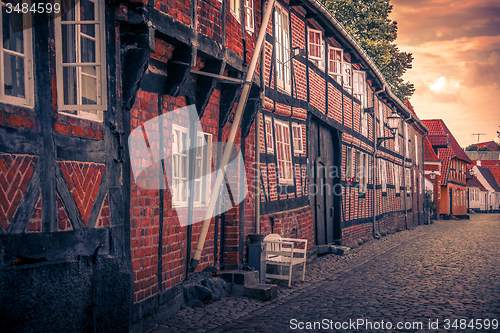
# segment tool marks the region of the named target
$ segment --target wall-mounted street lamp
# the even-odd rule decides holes
[[[395,131],[399,128],[399,123],[400,125],[401,118],[397,113],[393,112],[391,116],[387,117],[388,123],[387,121],[388,126],[391,131],[393,135],[392,137],[383,137],[377,138],[377,146],[380,146],[383,141],[388,140],[392,140],[396,139],[395,135]]]
[[[283,63],[284,64],[285,64],[298,56],[306,57],[306,50],[299,47],[294,47],[290,49],[290,56],[288,60]]]
[[[430,171],[432,172],[429,174],[431,180],[434,181],[436,177],[436,173],[434,171]]]
[[[471,176],[475,176],[476,173],[475,173],[474,169],[470,169],[469,172]]]

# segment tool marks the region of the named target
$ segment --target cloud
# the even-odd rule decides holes
[[[473,60],[475,61],[469,61],[465,63],[466,73],[464,81],[463,79],[463,84],[469,87],[480,86],[489,86],[494,85],[499,88],[500,84],[500,55],[496,52],[492,52],[488,59],[485,61]]]
[[[495,36],[500,34],[500,4],[497,0],[469,1],[414,1],[394,0],[390,3],[394,4],[393,12],[390,17],[398,22],[399,31],[406,30],[404,41],[407,44],[416,46],[431,41],[442,41],[451,40],[462,37],[466,37],[471,38],[483,36]]]

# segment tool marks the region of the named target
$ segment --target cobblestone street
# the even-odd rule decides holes
[[[365,244],[343,256],[331,255],[322,256],[307,266],[306,281],[302,285],[297,278],[291,289],[282,287],[276,300],[269,302],[262,302],[245,298],[229,297],[201,308],[185,308],[160,324],[154,332],[270,332],[303,331],[295,328],[307,328],[307,322],[317,322],[328,323],[333,328],[317,327],[308,331],[377,332],[500,332],[500,326],[493,330],[494,319],[500,320],[500,214],[475,214],[468,220],[437,221],[433,224],[420,226],[410,231],[402,231]],[[478,331],[479,322],[484,326]],[[397,329],[398,322],[403,326]],[[433,326],[429,328],[429,320]]]

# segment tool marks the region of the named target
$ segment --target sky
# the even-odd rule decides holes
[[[500,128],[500,0],[391,0],[394,9],[389,18],[398,22],[398,37],[395,43],[403,51],[412,53],[414,57],[412,68],[404,75],[404,79],[413,83],[416,90],[410,101],[420,119],[443,119],[454,136],[462,147],[477,142],[478,137],[472,133],[481,133],[480,142],[494,140]]]

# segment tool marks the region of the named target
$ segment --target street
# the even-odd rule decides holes
[[[243,332],[327,331],[356,332],[500,332],[500,214],[472,214],[470,220],[437,221],[433,224],[420,226],[410,231],[402,231],[365,244],[343,256],[325,255],[307,266],[306,282],[301,285],[297,278],[290,289],[281,287],[278,299],[266,303],[244,298],[229,297],[201,308],[188,308],[180,311],[160,324],[155,333],[176,331]]]

